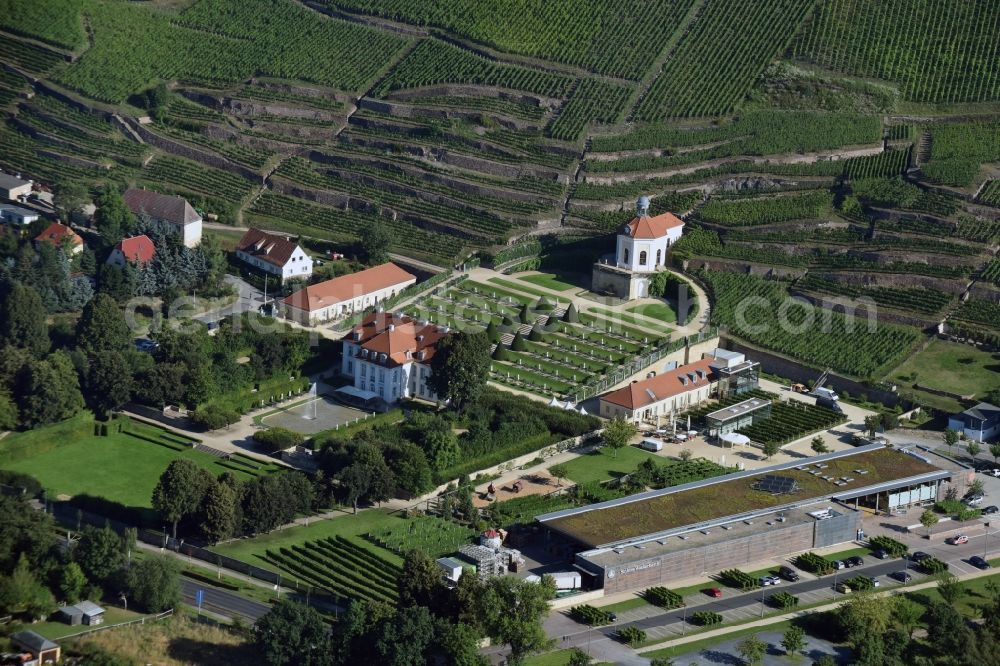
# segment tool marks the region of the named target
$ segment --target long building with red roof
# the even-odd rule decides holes
[[[741,353],[718,349],[705,353],[700,360],[658,373],[644,380],[633,382],[623,387],[601,395],[599,399],[599,416],[606,418],[622,418],[635,422],[654,422],[660,417],[667,419],[709,399],[743,393],[758,387],[759,364],[749,360]]]
[[[380,312],[368,315],[344,337],[341,372],[353,380],[352,385],[338,390],[345,396],[368,407],[389,406],[408,396],[435,401],[438,395],[426,385],[431,373],[430,363],[439,343],[449,332],[448,328],[394,313]]]
[[[286,297],[282,302],[282,311],[286,317],[304,325],[311,325],[349,315],[385,301],[416,282],[416,277],[393,263],[389,262],[357,272],[310,285]]]

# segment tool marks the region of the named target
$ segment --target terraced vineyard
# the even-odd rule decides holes
[[[974,101],[993,101],[1000,97],[1000,82],[995,71],[997,20],[996,6],[989,0],[973,0],[957,3],[940,1],[895,3],[889,12],[878,0],[829,0],[817,4],[813,16],[792,46],[792,56],[849,74],[900,82],[902,91],[909,99],[922,102]],[[938,59],[945,50],[950,56],[945,62]]]
[[[862,317],[852,322],[842,313],[823,310],[789,299],[787,283],[767,280],[754,276],[705,271],[702,276],[710,286],[714,299],[713,320],[740,337],[800,360],[816,367],[827,367],[859,377],[878,377],[909,352],[919,337],[916,329],[879,322]]]
[[[383,224],[391,231],[393,251],[441,265],[452,265],[472,255],[508,257],[511,269],[539,266],[567,236],[596,244],[630,217],[637,196],[653,196],[653,211],[685,214],[686,237],[672,247],[672,263],[706,273],[721,299],[712,315],[733,334],[821,367],[876,378],[915,345],[921,331],[891,324],[907,320],[930,331],[941,318],[966,330],[992,330],[990,285],[1000,286],[995,254],[1000,235],[1000,85],[996,71],[998,14],[988,1],[900,0],[890,6],[866,0],[779,0],[747,4],[729,0],[577,0],[522,4],[452,0],[270,0],[125,3],[100,0],[0,0],[0,110],[0,168],[33,178],[56,192],[67,181],[89,188],[140,186],[181,194],[217,220],[352,243],[366,225]],[[672,332],[672,326],[647,327],[634,315],[609,329],[606,313],[584,311],[578,323],[561,322],[533,336],[518,311],[544,293],[516,279],[454,288],[415,305],[421,315],[458,327],[524,323],[522,347],[494,360],[492,379],[524,390],[568,395]],[[804,333],[757,334],[735,320],[735,292],[759,296],[774,310],[790,291],[818,301],[868,298],[882,311],[878,332],[850,335],[843,315],[816,308],[793,308],[788,319]],[[169,84],[162,108],[144,108],[160,81]],[[584,273],[596,251],[562,259]],[[751,308],[751,322],[773,324],[777,314]],[[750,273],[785,276],[781,282],[746,276]],[[967,304],[957,297],[976,278]]]

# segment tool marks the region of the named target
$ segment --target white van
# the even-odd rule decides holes
[[[653,452],[658,452],[662,451],[663,447],[663,442],[659,440],[653,439],[643,439],[639,447],[645,450]]]

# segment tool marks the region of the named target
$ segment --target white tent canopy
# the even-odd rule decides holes
[[[549,407],[561,408],[562,406],[561,402],[559,401],[554,397],[553,397],[548,404]]]
[[[725,434],[720,437],[721,441],[731,445],[742,446],[749,444],[750,438],[741,434],[733,432]]]

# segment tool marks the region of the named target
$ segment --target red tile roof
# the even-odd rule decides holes
[[[600,396],[602,400],[633,410],[641,408],[673,396],[701,388],[717,379],[710,365],[716,359],[706,358],[657,375],[652,378],[632,383],[627,386]],[[704,378],[698,377],[698,369],[705,374]],[[689,377],[689,373],[694,374],[694,381]]]
[[[65,238],[69,239],[70,243],[75,246],[82,246],[83,242],[82,238],[68,226],[58,222],[54,222],[47,227],[43,232],[36,236],[34,240],[47,242],[57,247],[61,246]]]
[[[236,250],[265,261],[279,267],[285,266],[298,246],[296,242],[291,240],[287,237],[268,233],[258,229],[249,229],[244,235],[236,246]]]
[[[677,227],[682,227],[684,224],[683,220],[668,212],[653,217],[643,216],[636,217],[627,223],[625,231],[630,237],[638,239],[650,239],[659,238],[667,235],[669,229]]]
[[[155,255],[155,248],[152,241],[146,235],[142,235],[124,239],[116,245],[116,249],[122,253],[126,261],[133,262],[145,263],[153,259]]]
[[[417,278],[394,263],[389,262],[351,274],[342,276],[308,286],[286,297],[283,302],[287,305],[306,311],[313,311],[400,284]]]
[[[421,323],[405,315],[399,315],[392,313],[374,313],[369,315],[342,340],[359,345],[361,349],[368,351],[368,360],[391,367],[398,366],[410,361],[426,363],[433,357],[438,342],[448,334],[447,329],[430,323]]]
[[[149,190],[133,188],[126,191],[123,196],[125,203],[135,215],[146,215],[153,219],[165,221],[177,225],[183,225],[201,220],[201,218],[186,200],[182,197],[165,195]]]

